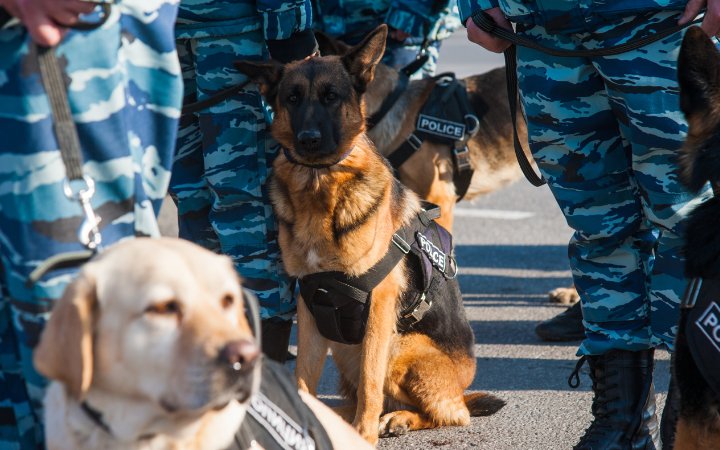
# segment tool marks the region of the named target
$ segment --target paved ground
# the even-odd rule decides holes
[[[533,332],[534,324],[563,311],[545,300],[547,291],[558,286],[568,286],[571,282],[566,256],[566,244],[571,234],[547,188],[534,188],[522,179],[516,184],[480,199],[472,204],[462,203],[455,226],[455,238],[461,285],[468,315],[475,333],[478,371],[471,389],[489,391],[507,401],[507,406],[494,416],[473,419],[470,426],[417,432],[401,437],[381,440],[379,449],[449,449],[474,448],[491,450],[570,449],[590,421],[590,379],[585,374],[580,388],[574,391],[567,386],[567,379],[574,367],[577,343],[551,344],[540,341]],[[503,64],[501,56],[488,54],[468,44],[460,33],[446,42],[439,70],[454,70],[460,77],[481,72]],[[656,373],[656,387],[663,401],[668,381],[669,359],[666,352],[659,355]],[[335,392],[337,373],[329,361],[320,392],[328,402],[337,403]],[[169,234],[173,234],[172,211],[169,207],[165,212],[165,228]]]

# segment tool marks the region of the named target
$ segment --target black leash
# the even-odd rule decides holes
[[[26,281],[27,286],[31,286],[42,278],[49,270],[75,267],[88,261],[101,249],[102,238],[98,226],[101,219],[95,213],[90,202],[95,192],[95,185],[93,179],[83,174],[82,166],[83,160],[80,142],[70,108],[62,70],[57,59],[54,47],[45,47],[33,43],[43,86],[46,92],[52,114],[53,129],[66,173],[64,192],[68,199],[78,201],[83,210],[85,218],[78,233],[78,239],[85,246],[86,250],[59,254],[45,260],[33,270]],[[80,21],[71,28],[79,30],[91,30],[102,26],[111,14],[111,3],[98,4],[100,11],[96,22]],[[76,186],[80,181],[85,185],[76,190],[72,187],[73,181]],[[0,17],[0,22],[8,18]],[[0,10],[1,16],[4,10]]]
[[[693,24],[699,23],[702,19],[698,19],[683,25],[676,25],[660,31],[658,33],[634,39],[626,43],[611,47],[589,50],[585,49],[575,50],[559,49],[543,46],[526,37],[515,34],[512,30],[508,30],[498,26],[491,16],[483,11],[478,11],[470,17],[475,24],[482,30],[514,44],[504,52],[506,67],[506,75],[509,105],[514,132],[514,144],[516,156],[522,171],[528,181],[535,186],[541,186],[547,182],[542,177],[536,174],[519,141],[517,130],[517,115],[518,91],[516,46],[521,46],[543,52],[552,56],[567,57],[590,57],[609,56],[621,54],[643,47],[667,37]]]
[[[181,116],[185,116],[191,114],[196,113],[219,103],[230,98],[244,88],[250,83],[250,79],[243,82],[226,88],[211,96],[199,101],[194,101],[197,99],[196,94],[189,98],[194,102],[187,103],[183,102]]]

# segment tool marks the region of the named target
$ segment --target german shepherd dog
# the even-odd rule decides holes
[[[320,272],[337,271],[352,276],[362,275],[382,259],[388,250],[393,233],[413,220],[422,208],[418,197],[394,178],[390,168],[365,133],[365,107],[363,96],[386,46],[387,26],[381,25],[343,56],[315,57],[289,64],[238,62],[235,67],[255,81],[275,112],[271,133],[284,148],[284,153],[276,157],[270,190],[274,208],[279,221],[279,241],[286,270],[292,276],[300,278]],[[451,292],[435,304],[411,332],[397,332],[398,313],[403,306],[403,294],[413,284],[406,257],[372,291],[365,334],[360,345],[346,345],[328,340],[321,335],[314,317],[302,299],[298,303],[298,351],[296,372],[299,389],[315,394],[329,346],[340,373],[342,391],[351,404],[337,411],[369,442],[375,444],[379,435],[399,435],[407,431],[449,425],[467,425],[471,416],[492,414],[505,405],[503,401],[485,393],[464,394],[475,375],[474,338],[465,314],[456,281]]]
[[[709,181],[715,186],[716,195],[696,208],[688,219],[685,249],[687,278],[720,279],[720,199],[717,195],[720,190],[720,98],[720,54],[713,43],[699,27],[688,29],[683,41],[678,62],[678,75],[681,97],[681,107],[686,116],[689,127],[688,135],[680,157],[681,179],[692,190],[699,191]],[[720,449],[720,397],[700,372],[692,354],[688,339],[688,309],[683,309],[676,341],[676,348],[673,365],[673,376],[680,395],[679,414],[674,449]]]
[[[472,200],[508,185],[523,177],[515,155],[513,140],[513,129],[507,97],[507,87],[504,66],[484,73],[464,78],[470,104],[480,121],[479,130],[467,143],[472,165],[474,171],[469,188],[462,200]],[[458,199],[453,181],[455,168],[452,157],[452,148],[449,144],[425,140],[417,151],[396,171],[400,181],[423,199],[440,206],[442,216],[436,221],[448,230],[452,231],[454,219],[453,213]],[[394,151],[415,128],[420,111],[434,88],[436,81],[432,79],[410,80],[407,88],[381,121],[366,132],[379,151],[386,157]],[[370,116],[380,110],[382,104],[396,88],[400,75],[397,70],[379,62],[376,68],[376,76],[369,84],[365,93],[366,115]],[[322,55],[344,55],[350,50],[350,46],[322,32],[315,31]],[[557,288],[548,293],[550,301],[555,303],[572,304],[580,299],[575,287]],[[520,111],[517,119],[518,137],[521,142],[527,142],[527,131]],[[533,161],[532,156],[527,154],[529,161]]]

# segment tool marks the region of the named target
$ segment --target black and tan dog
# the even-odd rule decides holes
[[[706,201],[694,210],[688,220],[685,249],[686,259],[686,275],[694,281],[686,297],[681,315],[673,366],[673,375],[680,397],[675,449],[720,450],[720,335],[720,199],[717,195],[720,191],[720,55],[712,42],[699,27],[688,29],[683,42],[678,62],[678,74],[681,96],[681,107],[687,118],[689,131],[680,159],[682,181],[694,191],[698,191],[711,181],[717,196]]]
[[[469,201],[513,183],[523,177],[514,152],[513,129],[507,95],[507,87],[504,66],[481,74],[473,75],[463,79],[467,90],[469,102],[474,114],[479,118],[479,130],[467,142],[471,165],[474,170],[468,190],[462,200]],[[452,232],[455,208],[458,198],[454,181],[456,168],[453,161],[451,144],[425,139],[419,149],[397,169],[397,175],[401,181],[423,199],[440,206],[442,215],[436,222]],[[387,157],[415,130],[419,114],[437,82],[433,79],[410,80],[405,89],[379,123],[366,132],[380,153]],[[387,98],[393,95],[401,76],[397,70],[381,63],[376,66],[376,76],[368,85],[364,98],[368,117],[378,112]],[[350,46],[321,32],[315,31],[322,55],[343,55],[349,51]],[[575,287],[561,287],[549,292],[550,302],[572,304],[580,300]],[[524,120],[519,112],[518,119],[518,136],[521,142],[527,142],[527,132]],[[533,161],[528,153],[528,160]]]
[[[384,158],[378,153],[365,133],[365,107],[363,96],[384,51],[387,27],[381,26],[343,56],[317,57],[283,66],[271,63],[238,62],[236,66],[259,84],[262,92],[276,111],[271,133],[284,148],[284,154],[276,158],[271,189],[273,204],[280,223],[279,240],[286,269],[290,275],[303,279],[319,272],[329,272],[349,277],[358,277],[369,272],[392,248],[396,232],[414,222],[421,210],[419,198],[395,179]],[[449,281],[446,289],[420,321],[407,331],[399,331],[399,317],[415,281],[407,258],[403,258],[373,289],[367,303],[366,330],[358,346],[329,341],[318,330],[328,324],[316,320],[303,299],[298,304],[298,355],[296,372],[299,388],[315,393],[329,345],[340,372],[343,391],[352,402],[342,413],[370,443],[376,443],[379,435],[398,435],[406,431],[448,425],[467,425],[471,416],[492,414],[504,405],[503,401],[484,393],[464,394],[475,375],[474,338],[465,314],[456,280]]]

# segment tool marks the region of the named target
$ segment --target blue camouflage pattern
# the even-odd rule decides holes
[[[46,381],[32,368],[31,353],[54,304],[76,271],[67,269],[51,272],[32,288],[24,285],[28,275],[44,260],[56,254],[83,250],[76,234],[84,217],[79,204],[66,198],[63,192],[65,171],[53,131],[50,107],[40,77],[27,30],[19,24],[10,24],[0,31],[0,227],[0,444],[3,450],[44,448],[41,403]],[[70,109],[75,120],[82,148],[84,173],[96,182],[92,206],[101,219],[100,229],[105,247],[130,236],[159,236],[156,216],[167,189],[182,96],[180,70],[175,50],[173,28],[177,7],[173,1],[124,0],[114,7],[106,23],[94,31],[69,31],[56,51],[66,77]]]
[[[278,229],[267,190],[266,182],[271,173],[272,163],[279,151],[279,146],[270,135],[271,112],[253,83],[232,97],[203,111],[182,118],[177,141],[170,192],[178,207],[179,235],[210,250],[231,256],[245,286],[256,294],[260,302],[262,319],[292,320],[296,305],[293,295],[293,284],[283,268],[277,237]],[[195,23],[189,25],[179,22],[176,30],[178,53],[185,85],[184,96],[189,100],[202,99],[228,87],[246,81],[246,77],[233,68],[233,61],[270,59],[265,41],[308,29],[312,13],[308,2],[247,2],[183,0],[180,7],[181,18],[187,11],[196,11]],[[216,34],[213,13],[204,20],[203,5],[211,10],[225,10],[224,4],[234,5],[236,14],[247,13],[246,17],[234,17],[235,22],[249,24],[228,35]],[[280,30],[263,26],[260,10],[278,12],[284,17],[295,17],[294,21],[282,22],[284,28]]]
[[[683,11],[688,0],[521,0],[457,0],[461,19],[464,24],[474,11],[499,7],[507,18],[512,22],[518,24],[543,26],[547,31],[555,31],[560,33],[581,32],[591,32],[606,25],[609,21],[651,12]]]
[[[602,354],[612,349],[641,350],[665,345],[672,351],[679,314],[679,303],[687,284],[683,274],[684,260],[681,254],[684,220],[689,211],[709,196],[707,191],[696,197],[679,183],[676,158],[687,132],[687,125],[680,110],[676,71],[676,63],[683,32],[678,33],[645,47],[616,56],[587,58],[555,57],[523,47],[518,48],[518,74],[522,103],[527,117],[530,147],[536,161],[568,223],[575,231],[569,245],[570,263],[575,283],[581,298],[586,336],[578,351],[579,356]],[[591,32],[559,34],[549,33],[544,27],[519,25],[517,32],[545,46],[568,49],[593,49],[624,43],[633,37],[676,25],[679,12],[665,11],[618,18]]]
[[[313,27],[352,45],[359,43],[368,33],[384,22],[390,27],[406,33],[410,36],[401,42],[389,38],[383,62],[393,68],[400,69],[414,61],[420,53],[424,46],[429,58],[426,64],[410,78],[414,79],[425,78],[435,74],[442,40],[448,37],[461,26],[456,0],[438,2],[427,0],[419,1],[397,0],[313,0]]]

